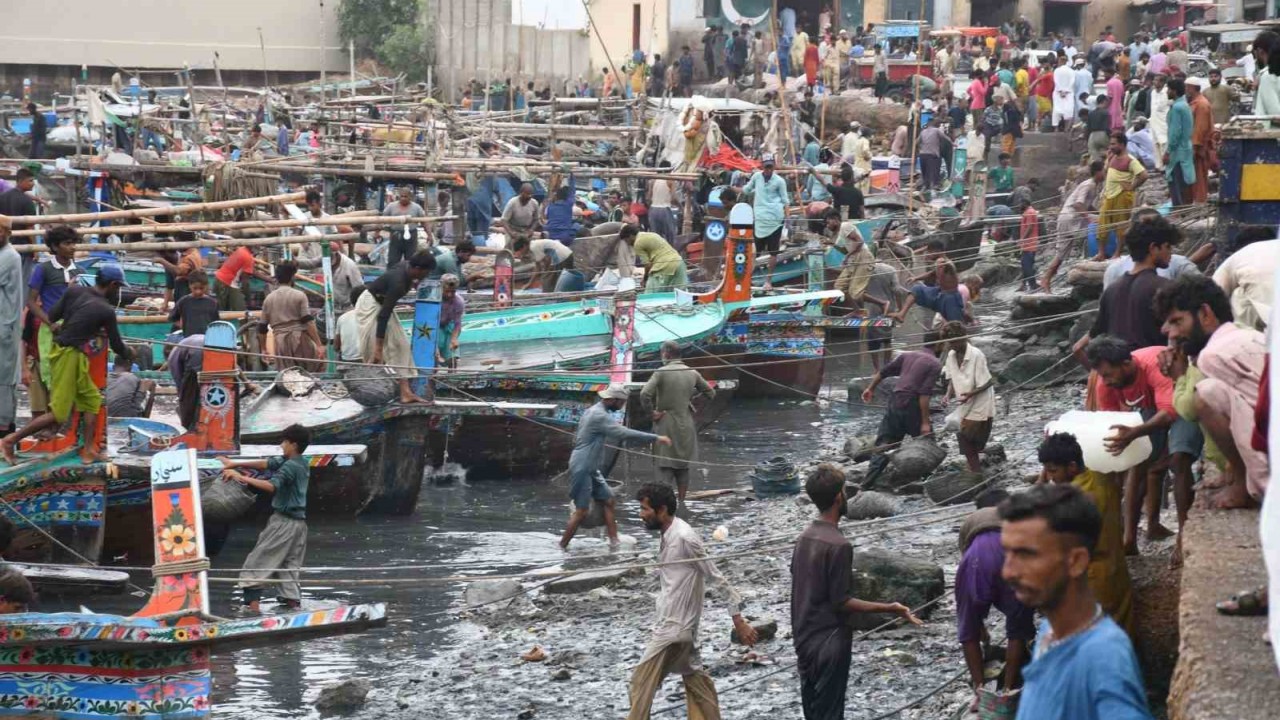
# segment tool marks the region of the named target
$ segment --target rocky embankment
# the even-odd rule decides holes
[[[459,621],[431,660],[377,684],[354,717],[405,719],[431,716],[469,718],[611,718],[625,715],[629,674],[644,652],[659,582],[653,569],[599,573],[547,585],[532,577],[523,582],[496,581],[470,587],[458,597]],[[950,589],[958,559],[956,530],[965,508],[956,504],[934,513],[862,526],[867,520],[935,509],[935,500],[965,490],[953,436],[903,451],[893,463],[895,482],[854,497],[845,531],[856,543],[857,594],[870,599],[903,601],[915,607],[927,604],[925,627],[883,629],[857,640],[850,684],[848,717],[869,717],[922,696],[954,677],[964,666],[955,637],[954,606]],[[724,718],[792,717],[799,714],[799,683],[792,665],[788,540],[800,532],[815,514],[805,496],[755,499],[746,485],[732,494],[690,503],[689,521],[699,529],[713,555],[734,554],[717,565],[746,598],[748,616],[777,628],[773,636],[749,650],[732,642],[724,597],[710,590],[701,628],[702,660],[718,684]],[[999,400],[1014,421],[997,423],[987,471],[992,486],[1018,486],[1037,471],[1033,454],[1044,423],[1080,402],[1077,389],[1025,391]],[[594,568],[608,562],[638,564],[656,560],[657,535],[641,538],[635,553],[601,557],[601,543],[586,543],[591,549],[565,556],[564,569]],[[960,680],[900,716],[906,718],[948,717],[966,705],[970,693]],[[847,453],[857,442],[832,446],[798,472],[822,460],[842,465],[856,484],[867,466]],[[655,711],[683,698],[678,678],[670,678],[655,702]],[[728,529],[726,542],[711,540],[717,524]],[[881,618],[865,618],[859,625],[864,631],[878,626]],[[992,636],[1002,635],[998,618],[993,615]],[[512,600],[491,601],[518,592]],[[621,512],[636,512],[629,502]]]

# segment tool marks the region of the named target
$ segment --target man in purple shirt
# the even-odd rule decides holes
[[[1005,490],[995,489],[983,493],[975,501],[978,510],[966,518],[958,531],[962,558],[956,572],[955,584],[958,636],[975,694],[972,708],[976,710],[981,690],[985,682],[983,645],[986,634],[984,624],[992,605],[1005,616],[1006,644],[1006,661],[1001,688],[1006,691],[1014,690],[1021,683],[1021,668],[1029,657],[1028,645],[1035,637],[1034,612],[1017,600],[1014,591],[1001,577],[1005,554],[1001,546],[1001,520],[996,506],[1010,495]]]
[[[865,488],[871,488],[887,466],[889,456],[884,450],[886,445],[897,445],[906,436],[927,436],[933,432],[929,412],[929,401],[935,390],[942,368],[938,355],[945,347],[936,332],[930,332],[925,335],[923,350],[906,352],[895,358],[874,375],[871,382],[862,394],[863,403],[870,403],[875,390],[885,377],[898,377],[887,411],[880,423],[874,445],[879,451],[871,459]]]

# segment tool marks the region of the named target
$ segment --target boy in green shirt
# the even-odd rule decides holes
[[[1011,156],[1007,153],[1001,152],[998,157],[999,166],[991,169],[988,174],[990,180],[993,186],[993,192],[1000,193],[1011,193],[1014,189],[1014,171],[1011,165]]]
[[[240,583],[244,594],[244,604],[254,613],[259,613],[264,581],[275,577],[285,581],[278,584],[280,602],[292,610],[301,607],[301,593],[298,580],[305,554],[307,530],[305,513],[309,475],[309,463],[301,456],[310,443],[310,430],[294,423],[283,430],[281,443],[282,457],[238,461],[223,457],[224,477],[273,495],[271,517],[245,561]],[[234,468],[249,468],[269,471],[273,474],[268,481],[239,473]]]

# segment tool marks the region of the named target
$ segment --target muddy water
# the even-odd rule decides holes
[[[425,485],[416,514],[409,517],[314,521],[309,527],[307,565],[336,565],[365,568],[397,564],[433,565],[418,576],[515,572],[554,566],[565,559],[556,543],[567,513],[566,484],[540,478],[508,481]],[[445,632],[457,621],[447,612],[459,601],[461,586],[434,584],[339,586],[314,580],[303,584],[309,605],[339,601],[388,603],[389,626],[366,633],[275,647],[241,650],[214,657],[214,717],[238,719],[315,717],[313,703],[321,687],[351,677],[366,677],[374,682],[433,654],[438,643],[458,637]],[[803,402],[801,398],[735,402],[732,412],[701,435],[701,454],[704,461],[744,465],[779,454],[810,459],[827,440],[874,421],[845,402],[844,381],[871,373],[859,356],[829,360],[823,403]],[[239,567],[256,539],[257,527],[238,527],[214,563],[218,567]],[[695,489],[730,487],[745,482],[745,468],[712,468],[705,478],[694,478]],[[648,458],[631,458],[620,462],[613,476],[626,479],[625,494],[652,475]],[[655,542],[632,511],[619,514],[620,530],[646,546]],[[229,585],[214,585],[214,613],[229,613],[232,601]],[[693,504],[701,525],[714,524],[720,515],[714,501]],[[833,355],[860,350],[857,345],[832,346]],[[378,577],[368,571],[329,576],[360,578]],[[579,545],[599,551],[604,545],[591,537]]]

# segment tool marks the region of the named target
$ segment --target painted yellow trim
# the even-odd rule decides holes
[[[1280,200],[1280,164],[1246,164],[1242,168],[1240,199],[1248,201],[1265,201]]]

